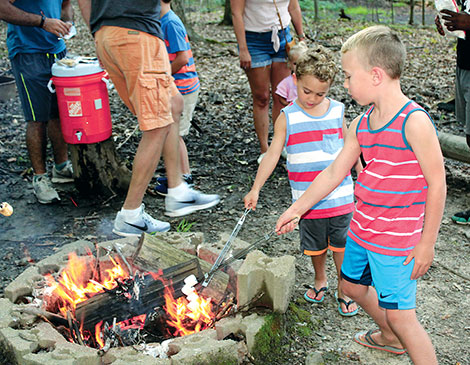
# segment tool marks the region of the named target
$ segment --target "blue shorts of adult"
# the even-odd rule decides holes
[[[413,268],[415,263],[414,259],[407,265],[402,265],[406,258],[405,256],[393,256],[385,255],[373,252],[364,248],[348,237],[343,261],[341,269],[341,275],[343,279],[352,283],[375,287],[377,293],[379,306],[386,309],[410,310],[416,308],[416,295],[417,281],[410,279]]]
[[[52,119],[57,119],[59,115],[56,94],[49,91],[47,85],[52,76],[51,69],[56,59],[60,59],[66,56],[66,50],[57,54],[43,53],[18,53],[11,59],[12,71],[16,81],[17,88],[21,102],[25,119],[27,122],[31,121],[46,122]]]
[[[246,31],[245,33],[247,45],[251,58],[251,68],[257,68],[269,66],[274,62],[286,62],[287,58],[286,47],[286,39],[285,35],[287,36],[287,40],[289,43],[292,39],[289,28],[288,26],[287,28],[278,32],[280,44],[279,50],[276,52],[273,47],[272,36],[272,32],[256,32]]]

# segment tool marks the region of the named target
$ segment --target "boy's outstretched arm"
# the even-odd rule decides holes
[[[286,134],[286,118],[285,114],[281,112],[281,113],[277,119],[274,128],[274,135],[271,143],[259,166],[254,183],[249,193],[244,198],[245,208],[250,208],[254,210],[256,209],[259,193],[266,181],[272,173],[276,166],[285,144]]]
[[[276,225],[276,233],[281,234],[291,232],[295,227],[296,222],[290,222],[296,217],[301,217],[306,211],[336,188],[350,172],[351,169],[357,162],[361,153],[360,146],[356,137],[356,129],[359,118],[358,116],[353,122],[345,137],[345,143],[343,148],[334,161],[324,170],[318,175],[301,197],[286,210],[279,218]]]
[[[406,138],[416,156],[419,163],[428,187],[425,209],[424,223],[421,238],[419,242],[405,260],[404,265],[409,264],[414,257],[415,260],[414,267],[411,276],[412,280],[419,278],[427,272],[434,258],[434,248],[443,214],[446,194],[446,187],[444,163],[442,154],[436,132],[427,115],[422,112],[415,112],[410,117],[406,124],[405,131]]]

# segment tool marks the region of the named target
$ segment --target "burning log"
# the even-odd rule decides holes
[[[165,283],[149,274],[144,276],[137,276],[129,279],[123,282],[119,282],[116,288],[100,293],[85,301],[78,304],[75,311],[75,316],[82,325],[83,329],[92,331],[100,321],[111,323],[115,320],[119,322],[137,316],[148,313],[161,306],[165,303],[164,295]],[[165,280],[171,280],[176,296],[182,296],[181,289],[184,284],[184,280],[187,276],[192,274],[202,279],[202,274],[197,258],[192,258],[194,259],[163,269],[162,275]]]
[[[148,234],[143,234],[139,242],[133,257],[133,264],[144,271],[153,271],[170,267],[176,265],[194,258],[194,256],[174,247],[161,239],[157,236],[153,236]],[[202,289],[201,294],[211,298],[217,302],[223,299],[229,280],[229,275],[219,270],[215,273],[213,278],[207,287]],[[203,273],[208,273],[213,265],[204,260],[197,258]]]

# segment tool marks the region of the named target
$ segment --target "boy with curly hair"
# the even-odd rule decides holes
[[[343,147],[343,135],[348,131],[344,119],[344,105],[338,101],[328,98],[327,94],[338,70],[330,53],[324,47],[318,46],[316,48],[308,50],[299,57],[294,77],[297,88],[297,99],[288,106],[283,109],[275,124],[274,136],[270,146],[260,165],[251,190],[244,198],[245,207],[255,209],[261,188],[274,169],[285,146],[287,153],[287,168],[294,203],[302,195],[317,175],[331,163]],[[347,233],[354,207],[353,194],[353,181],[348,173],[336,190],[319,202],[310,206],[300,221],[301,248],[304,254],[310,256],[315,272],[314,284],[303,294],[306,301],[313,303],[320,303],[324,300],[328,285],[325,265],[328,249],[332,251],[339,279]],[[339,280],[336,296],[339,313],[344,316],[354,316],[358,311],[356,303],[344,294]]]

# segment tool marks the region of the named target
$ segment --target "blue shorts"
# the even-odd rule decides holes
[[[287,28],[278,32],[278,36],[280,41],[280,49],[276,52],[273,48],[273,44],[271,40],[272,35],[272,31],[262,33],[246,31],[245,33],[247,45],[251,58],[251,68],[257,68],[269,66],[274,62],[287,62],[287,55],[285,46],[286,44],[286,40],[284,34],[286,34],[289,43],[292,39],[289,28],[288,26]]]
[[[406,310],[416,308],[416,293],[417,281],[410,279],[414,264],[414,259],[407,265],[402,265],[406,258],[403,256],[390,256],[377,253],[367,250],[348,237],[341,271],[342,278],[352,283],[368,286],[374,286],[377,291],[379,306],[386,309],[393,309]]]
[[[51,71],[52,66],[57,58],[60,59],[66,56],[66,50],[58,54],[38,53],[18,53],[11,59],[12,71],[16,81],[17,88],[21,102],[24,115],[26,121],[46,122],[52,119],[57,119],[59,115],[56,94],[49,91],[47,85],[52,76]]]

